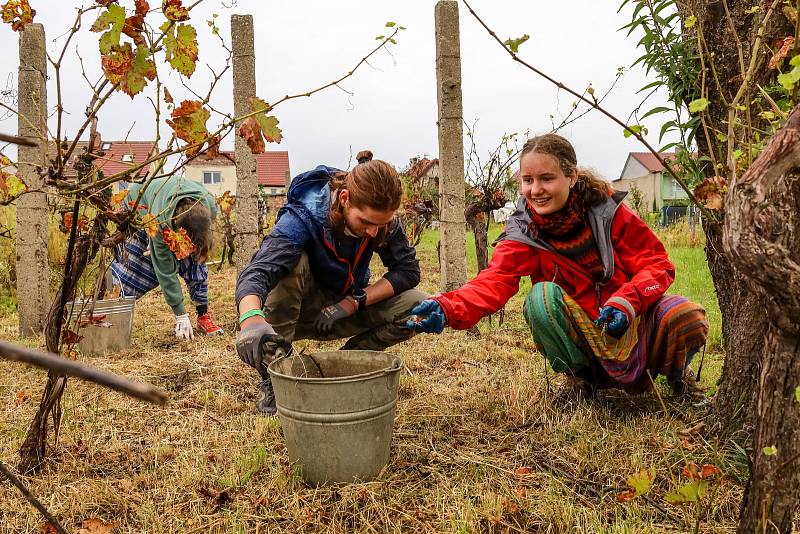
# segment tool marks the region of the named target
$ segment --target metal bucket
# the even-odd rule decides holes
[[[100,300],[94,303],[77,300],[73,303],[69,302],[66,309],[81,314],[78,323],[86,325],[77,330],[78,335],[83,336],[78,343],[79,350],[85,353],[101,354],[107,352],[126,350],[131,346],[131,337],[133,322],[135,297],[121,297],[116,299]],[[90,320],[93,316],[94,322]]]
[[[314,486],[330,483],[346,483],[372,480],[387,463],[394,422],[400,373],[403,365],[401,359],[385,352],[350,350],[317,353],[309,355],[292,354],[275,360],[268,367],[275,393],[277,412],[281,422],[290,461],[297,464],[305,481]]]

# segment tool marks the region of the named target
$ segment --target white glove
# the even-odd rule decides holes
[[[178,339],[194,339],[193,329],[188,314],[184,314],[176,316],[176,321],[175,334]]]

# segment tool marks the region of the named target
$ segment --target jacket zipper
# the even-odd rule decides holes
[[[363,239],[362,243],[356,255],[354,265],[339,256],[337,251],[333,244],[329,242],[327,236],[323,231],[323,240],[328,247],[333,253],[337,260],[347,265],[348,271],[348,276],[344,287],[342,291],[343,296],[354,283],[353,269],[355,264],[357,264],[367,245],[368,241],[367,239]]]

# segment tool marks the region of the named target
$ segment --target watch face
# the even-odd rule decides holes
[[[366,293],[364,289],[358,288],[354,288],[351,293],[352,297],[357,300],[365,299],[366,297]]]

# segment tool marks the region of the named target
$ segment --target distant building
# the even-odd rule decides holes
[[[440,167],[438,158],[431,159],[423,158],[412,162],[406,173],[410,178],[416,181],[418,186],[422,189],[433,188],[438,189],[440,173]]]
[[[185,175],[188,179],[201,183],[214,195],[220,196],[226,191],[230,191],[232,195],[236,194],[237,183],[234,151],[220,151],[219,156],[211,160],[205,159],[205,155],[201,154],[186,165]],[[257,176],[259,188],[264,195],[272,197],[285,196],[287,187],[291,180],[288,151],[269,151],[257,155]]]
[[[617,190],[628,191],[635,185],[642,194],[643,204],[646,211],[659,213],[659,219],[666,223],[678,216],[685,214],[690,203],[686,193],[677,181],[666,172],[663,166],[654,155],[648,152],[630,152],[620,177],[612,182],[612,186]],[[661,153],[661,157],[667,161],[675,158],[675,152]],[[630,205],[632,195],[628,195],[625,202]]]
[[[97,152],[98,156],[94,161],[94,167],[103,174],[106,178],[132,169],[145,162],[158,152],[157,146],[154,141],[102,141]],[[143,180],[155,166],[155,162],[143,166],[125,180],[114,183],[113,190],[115,192],[129,188],[130,182]],[[72,166],[77,158],[83,152],[89,143],[81,141],[77,143],[76,148],[67,166],[68,176],[74,176],[75,172]]]

